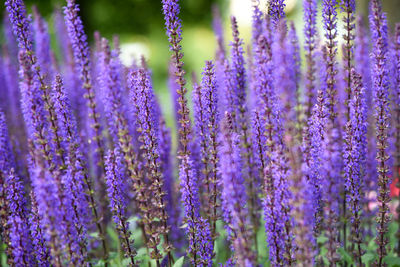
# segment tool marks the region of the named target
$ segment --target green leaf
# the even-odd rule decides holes
[[[91,237],[97,240],[98,238],[99,240],[99,233],[97,232],[92,232],[88,235]]]
[[[384,258],[385,264],[386,262],[389,266],[394,267],[400,267],[400,257],[398,257],[393,255],[389,255]]]
[[[373,238],[373,240],[372,238],[368,244],[368,250],[371,251],[375,251],[377,249],[377,245],[375,241],[375,238]]]
[[[366,264],[368,267],[369,263],[373,262],[376,257],[376,254],[372,253],[367,253],[363,255],[362,256],[362,262]]]
[[[182,267],[184,262],[184,258],[186,257],[183,256],[181,257],[174,263],[173,267]]]
[[[100,259],[97,263],[94,264],[94,267],[101,267],[105,266],[105,264],[104,260]]]
[[[393,222],[391,223],[390,223],[388,228],[388,232],[387,236],[389,237],[389,246],[391,249],[392,252],[395,247],[396,247],[398,241],[397,238],[396,234],[398,230],[399,226],[397,223],[398,222]]]
[[[329,239],[325,236],[321,235],[317,237],[317,243],[319,244],[323,244],[327,242],[328,240]]]
[[[341,247],[337,249],[339,250],[338,251],[341,256],[342,260],[343,260],[349,264],[353,264],[353,260],[350,254],[342,247]]]
[[[150,260],[150,258],[147,252],[147,249],[143,247],[137,250],[137,256],[136,254],[135,259],[141,262],[142,263],[148,263]]]

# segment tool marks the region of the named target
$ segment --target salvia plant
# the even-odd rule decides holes
[[[180,17],[179,0],[161,0],[160,11],[164,14],[166,37],[169,43],[168,81],[177,135],[172,135],[152,83],[152,72],[144,58],[127,66],[122,65],[118,38],[109,41],[96,32],[94,48],[89,45],[76,0],[67,0],[63,9],[55,11],[53,22],[47,22],[35,7],[29,15],[22,0],[5,0],[6,13],[3,23],[4,42],[0,62],[0,266],[304,266],[400,266],[400,60],[400,24],[391,32],[380,0],[369,0],[369,16],[358,15],[355,0],[303,0],[304,28],[300,29],[285,16],[285,0],[269,0],[264,8],[257,0],[251,1],[252,29],[249,43],[244,42],[235,16],[230,17],[230,28],[225,29],[217,5],[212,10],[216,47],[215,58],[206,60],[200,78],[193,74],[189,88],[182,45],[183,26]],[[58,58],[52,49],[49,29],[55,27]],[[225,36],[232,36],[227,44]]]

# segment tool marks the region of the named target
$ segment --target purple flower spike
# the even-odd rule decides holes
[[[323,179],[325,176],[326,171],[324,167],[323,160],[325,149],[325,130],[327,122],[327,112],[324,103],[324,95],[320,89],[318,92],[317,103],[313,109],[312,116],[309,120],[308,125],[310,144],[310,153],[308,175],[308,182],[311,186],[313,195],[312,196],[313,213],[308,215],[312,217],[312,224],[315,236],[319,235],[321,231],[323,216],[324,216],[323,211],[324,202],[323,197]]]
[[[373,48],[372,61],[373,59],[373,86],[374,98],[377,155],[376,158],[377,162],[378,184],[378,193],[379,211],[377,215],[377,240],[378,247],[377,249],[378,257],[375,264],[383,265],[383,258],[388,254],[386,246],[388,242],[387,231],[388,233],[388,222],[390,221],[389,208],[390,197],[389,193],[390,191],[389,187],[390,181],[388,161],[390,157],[388,153],[388,134],[390,127],[390,115],[389,94],[388,45],[388,32],[386,16],[382,10],[382,4],[380,0],[373,0],[370,4],[370,17],[369,17],[371,28]]]
[[[306,58],[306,65],[307,67],[305,84],[306,88],[306,104],[305,102],[306,110],[306,118],[310,118],[313,106],[315,102],[315,83],[316,67],[315,54],[317,34],[316,22],[317,12],[317,0],[303,0],[304,18],[305,24],[304,28],[305,44],[304,46]]]
[[[284,10],[286,6],[285,4],[285,0],[270,0],[269,2],[268,9],[268,13],[271,17],[271,22],[275,25],[277,25],[280,20],[286,17],[285,12]]]
[[[365,172],[366,164],[366,146],[367,142],[366,138],[367,132],[367,110],[365,98],[365,91],[362,85],[362,78],[353,69],[352,74],[353,87],[352,88],[353,97],[350,103],[350,119],[347,123],[344,138],[345,139],[344,150],[345,177],[346,181],[345,185],[347,193],[346,200],[349,205],[349,209],[351,212],[351,241],[354,245],[355,248],[353,254],[355,261],[362,265],[362,257],[363,252],[361,248],[362,240],[362,234],[360,214],[362,208],[361,204],[363,203],[362,195],[362,190],[363,186],[362,179]]]
[[[89,134],[91,140],[95,147],[96,156],[95,157],[98,161],[98,165],[102,172],[104,172],[104,145],[102,131],[97,108],[91,75],[90,52],[86,34],[85,34],[82,21],[78,13],[79,11],[79,7],[75,2],[75,0],[68,0],[67,5],[64,9],[64,17],[67,28],[68,35],[71,43],[75,61],[76,72],[78,72],[81,83],[81,88],[83,88],[85,92],[84,97],[86,98],[87,106],[87,113],[89,117],[88,122],[94,132]],[[106,262],[108,258],[108,250],[104,234],[100,234],[103,251],[103,258]],[[100,185],[101,191],[105,191],[103,180],[95,180]]]
[[[28,57],[26,52],[20,51],[19,55],[20,69],[19,73],[20,79],[21,103],[21,107],[27,130],[28,137],[32,139],[36,143],[40,143],[48,152],[48,145],[47,134],[45,130],[47,127],[47,122],[45,116],[44,103],[41,97],[39,81],[36,74],[32,72]]]
[[[106,157],[106,179],[108,196],[110,200],[110,208],[112,212],[114,221],[119,237],[121,243],[124,251],[124,256],[130,260],[130,265],[135,267],[135,262],[134,258],[136,254],[136,252],[133,246],[134,241],[130,238],[131,234],[129,228],[129,223],[127,222],[126,213],[127,201],[126,203],[123,181],[124,168],[121,162],[121,157],[119,151],[115,150],[116,151],[109,151]]]
[[[80,78],[82,87],[86,92],[85,97],[87,100],[89,120],[91,127],[95,133],[92,139],[95,144],[99,160],[98,165],[102,168],[104,168],[104,148],[103,139],[101,133],[101,126],[99,120],[99,115],[97,111],[97,105],[95,99],[95,95],[91,78],[90,52],[87,40],[87,37],[84,31],[82,21],[78,14],[79,10],[79,6],[75,2],[75,0],[67,0],[67,7],[64,7],[65,20],[69,37],[71,42],[75,60],[76,70]],[[106,251],[104,257],[108,257]]]
[[[249,198],[249,211],[251,215],[251,222],[253,225],[253,240],[256,244],[256,235],[259,225],[259,219],[260,215],[259,210],[259,200],[258,196],[259,192],[258,180],[252,177],[257,177],[254,165],[253,153],[250,142],[248,117],[247,100],[246,92],[247,88],[246,73],[243,46],[243,41],[240,37],[236,18],[232,16],[231,21],[233,41],[231,43],[231,57],[230,76],[228,76],[231,80],[229,86],[227,101],[231,107],[228,106],[228,112],[231,111],[231,115],[233,118],[233,125],[235,132],[239,134],[242,138],[241,145],[242,146],[243,168],[244,177]],[[233,95],[228,95],[233,92]]]
[[[11,168],[15,167],[11,150],[11,146],[9,137],[8,132],[8,128],[6,124],[6,119],[4,113],[0,108],[0,231],[1,237],[4,243],[9,243],[10,235],[10,228],[8,227],[9,211],[7,196],[7,178],[9,174]],[[10,263],[12,259],[12,252],[8,248],[9,256]]]
[[[366,95],[366,100],[368,106],[372,105],[371,78],[371,69],[370,46],[370,38],[368,30],[365,24],[365,18],[361,17],[357,17],[357,23],[356,30],[354,55],[355,59],[355,66],[356,70],[362,77]]]
[[[163,178],[160,166],[160,155],[158,135],[159,127],[159,115],[156,108],[157,104],[151,84],[150,78],[146,69],[141,69],[130,72],[131,86],[131,99],[133,99],[134,108],[134,112],[137,116],[138,131],[140,135],[139,139],[141,143],[144,154],[145,166],[149,173],[148,177],[149,183],[148,191],[153,195],[153,202],[151,203],[150,218],[152,224],[158,228],[153,229],[152,237],[154,240],[152,248],[154,252],[158,251],[157,246],[160,241],[160,235],[164,236],[164,248],[168,256],[169,261],[173,261],[171,252],[173,248],[170,244],[168,234],[169,230],[167,225],[168,215],[166,212],[165,194],[163,184]],[[160,227],[154,222],[157,217],[160,221]],[[160,259],[161,254],[156,257]]]
[[[179,197],[177,197],[176,183],[174,179],[172,164],[173,159],[171,153],[172,142],[171,137],[171,131],[167,127],[163,118],[160,118],[159,144],[160,148],[160,167],[162,171],[164,180],[164,189],[166,193],[166,208],[168,215],[168,224],[170,228],[170,234],[171,240],[174,246],[177,250],[181,250],[184,244],[184,236],[182,232],[179,228],[181,222],[181,218],[179,202]]]
[[[30,17],[27,17],[26,10],[25,6],[22,0],[6,0],[5,5],[8,12],[11,23],[13,28],[14,34],[18,41],[18,46],[22,49],[28,51],[33,51],[33,39],[31,25],[31,21]]]
[[[9,140],[8,128],[6,124],[6,119],[4,114],[2,110],[0,108],[0,179],[2,178],[4,179],[12,167],[14,167],[15,163],[13,158],[14,158],[12,153],[10,139]],[[4,185],[0,182],[0,186]],[[1,181],[4,182],[4,180]]]
[[[302,140],[302,133],[304,125],[304,119],[302,118],[303,112],[303,108],[301,100],[301,89],[300,85],[302,76],[301,69],[301,65],[300,46],[299,41],[294,22],[291,22],[288,34],[288,38],[290,43],[289,50],[289,54],[291,57],[292,66],[294,75],[295,90],[295,107],[297,127],[296,128],[296,135],[298,143],[300,144]]]
[[[326,196],[326,206],[327,220],[325,226],[328,239],[327,245],[328,249],[327,257],[330,262],[334,263],[338,262],[340,258],[336,251],[338,246],[337,239],[338,234],[337,231],[339,219],[339,203],[343,200],[340,196],[340,186],[342,167],[341,140],[340,125],[338,116],[337,72],[338,74],[337,65],[337,13],[336,9],[338,4],[337,0],[324,0],[322,13],[323,17],[325,42],[323,49],[324,64],[322,74],[322,87],[326,94],[327,121],[326,136],[326,149],[325,153],[326,159],[326,174],[327,186],[324,193]]]
[[[118,56],[118,51],[112,50],[112,52],[110,48],[107,40],[103,38],[101,42],[102,50],[99,54],[100,54],[99,66],[99,84],[101,88],[103,97],[104,108],[108,119],[108,128],[115,144],[119,143],[118,142],[118,114],[123,113],[122,108],[122,103],[121,99],[122,95],[122,83],[120,75],[121,71],[121,65]]]
[[[286,21],[284,20],[277,23],[272,46],[272,57],[274,68],[273,75],[274,73],[274,87],[277,91],[276,94],[280,96],[284,112],[282,117],[289,123],[290,121],[294,121],[295,115],[294,111],[296,95],[296,66],[294,60],[295,60],[295,56],[292,51],[290,40],[288,38]]]
[[[29,228],[26,201],[24,194],[24,188],[21,179],[15,174],[12,168],[6,179],[6,197],[9,215],[8,216],[9,240],[13,255],[12,256],[13,263],[17,266],[32,266],[36,264],[36,260],[32,257],[33,249]]]
[[[48,30],[48,26],[45,20],[41,16],[39,12],[35,6],[33,7],[34,19],[33,28],[35,33],[34,37],[35,43],[35,52],[37,56],[39,66],[41,66],[42,72],[45,76],[47,82],[50,82],[52,78],[52,63],[50,43],[50,36]]]
[[[345,32],[343,35],[343,38],[345,42],[343,45],[343,57],[345,74],[344,75],[345,82],[346,100],[346,114],[347,120],[349,117],[350,109],[349,105],[349,101],[350,101],[352,97],[351,92],[352,81],[351,80],[351,71],[353,67],[353,62],[354,54],[353,50],[354,42],[355,16],[356,0],[344,0],[343,2],[342,9],[345,13],[343,20]]]
[[[252,10],[253,8],[252,17],[252,40],[254,44],[256,44],[260,35],[263,31],[263,14],[259,7],[259,0],[255,0],[253,1],[252,2]]]
[[[190,151],[189,147],[190,143],[189,139],[192,132],[189,115],[189,110],[186,97],[187,91],[185,87],[186,81],[184,76],[185,72],[182,66],[184,66],[182,48],[180,43],[182,39],[182,28],[181,21],[179,17],[180,9],[179,4],[179,0],[162,0],[164,17],[166,29],[166,33],[170,44],[170,50],[172,53],[172,62],[176,80],[176,101],[178,104],[178,113],[177,120],[179,118],[178,132],[179,140],[179,154],[184,155],[190,155]]]
[[[217,183],[218,179],[217,168],[218,159],[217,155],[218,109],[218,90],[216,82],[215,71],[214,64],[210,61],[206,61],[206,67],[204,68],[201,86],[195,85],[193,98],[196,133],[198,133],[198,137],[201,145],[201,151],[202,165],[201,170],[204,176],[204,207],[210,223],[213,240],[215,239],[216,221],[218,217],[217,213],[218,189]]]
[[[41,224],[41,220],[38,211],[38,206],[35,195],[32,190],[30,196],[31,200],[31,213],[29,219],[30,231],[32,238],[32,242],[34,250],[34,254],[39,267],[47,267],[51,266],[51,259],[50,250],[47,246],[48,244],[46,243],[44,234],[45,228]]]
[[[218,104],[218,89],[216,77],[215,68],[211,61],[206,61],[206,65],[203,72],[203,77],[201,85],[201,97],[203,98],[203,102],[205,114],[205,123],[207,130],[207,143],[210,162],[210,188],[209,192],[211,192],[209,200],[213,209],[212,213],[210,213],[210,217],[211,231],[213,235],[213,241],[215,237],[216,223],[218,216],[217,212],[219,191],[217,184],[219,179],[217,171],[218,158],[217,151],[218,142],[217,139],[217,134],[219,130],[218,123],[219,119]]]
[[[241,120],[243,120],[242,115],[243,112],[241,111],[244,107],[246,103],[246,75],[244,55],[243,45],[243,41],[239,35],[238,26],[236,18],[232,16],[231,21],[233,40],[230,45],[231,47],[231,67],[233,82],[235,98],[237,99],[237,103],[234,107],[236,110],[235,114],[232,114],[237,122],[241,123]],[[230,105],[236,104],[235,101],[234,103],[230,103]]]
[[[396,66],[395,71],[395,76],[394,101],[393,99],[394,105],[394,112],[395,134],[394,138],[395,140],[395,144],[396,150],[394,166],[394,177],[400,179],[400,23],[396,23],[395,46],[395,62]],[[396,211],[399,213],[400,211],[400,206],[399,204]],[[398,252],[400,256],[400,246],[398,246]],[[400,185],[399,180],[398,181],[397,186],[399,189]],[[400,221],[400,215],[397,220]],[[400,237],[400,228],[398,234]]]
[[[246,205],[248,199],[243,177],[241,173],[242,168],[242,164],[240,142],[240,136],[234,132],[233,125],[233,117],[227,112],[223,121],[221,141],[221,146],[219,152],[220,161],[219,166],[219,171],[221,175],[221,179],[220,183],[222,189],[221,196],[223,216],[226,224],[226,229],[228,233],[228,237],[232,243],[236,260],[240,266],[246,266],[255,262],[255,257],[250,245],[249,239],[252,237],[248,227],[249,223],[248,212]]]
[[[194,168],[193,163],[187,155],[182,158],[179,175],[181,190],[181,198],[184,209],[185,220],[187,224],[186,231],[189,241],[189,253],[191,262],[194,266],[198,265],[211,267],[212,265],[213,244],[211,238],[209,223],[200,216],[200,203],[198,191],[198,185]]]

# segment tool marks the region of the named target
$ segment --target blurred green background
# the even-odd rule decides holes
[[[161,0],[77,0],[81,8],[81,14],[89,39],[93,41],[93,34],[97,29],[103,37],[111,38],[115,34],[119,35],[121,42],[123,62],[128,65],[133,56],[137,59],[141,53],[147,58],[153,71],[154,87],[157,92],[164,111],[168,120],[168,124],[172,126],[172,107],[167,87],[167,80],[169,53],[167,39],[164,28],[162,12]],[[200,73],[204,60],[211,59],[214,55],[215,41],[212,29],[212,15],[211,11],[212,5],[217,4],[222,13],[227,44],[230,38],[229,17],[233,13],[238,19],[241,33],[245,40],[246,45],[249,44],[251,16],[251,0],[181,0],[181,17],[183,21],[183,40],[184,60],[188,77],[193,71]],[[65,0],[25,0],[29,12],[33,3],[37,6],[41,14],[46,17],[48,21],[52,21],[52,13],[55,8],[60,8],[65,4]],[[303,27],[302,18],[302,0],[286,0],[288,17],[295,21],[299,36]],[[383,0],[384,8],[388,15],[392,30],[396,21],[400,21],[400,0]],[[358,13],[367,14],[369,0],[358,0]],[[266,0],[260,0],[262,6],[265,6]],[[0,6],[0,11],[4,13],[4,6]]]

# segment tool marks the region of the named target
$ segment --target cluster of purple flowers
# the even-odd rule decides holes
[[[89,47],[76,0],[68,0],[63,13],[56,11],[54,24],[61,57],[57,59],[51,49],[48,25],[35,7],[31,18],[22,0],[5,0],[7,16],[3,23],[5,44],[0,59],[0,243],[9,266],[112,266],[116,264],[131,266],[173,266],[183,254],[185,262],[194,266],[312,266],[366,266],[387,266],[389,260],[400,256],[400,229],[395,238],[388,235],[394,215],[400,225],[400,203],[396,208],[391,189],[400,184],[400,23],[394,35],[390,34],[381,0],[370,0],[369,29],[364,25],[364,18],[356,16],[355,0],[322,0],[322,35],[316,25],[319,19],[318,0],[304,0],[304,50],[300,45],[295,24],[287,20],[284,0],[269,0],[266,12],[253,0],[252,35],[247,54],[235,17],[230,17],[232,40],[227,50],[224,38],[224,29],[218,9],[213,9],[217,49],[214,60],[205,61],[200,83],[193,73],[192,111],[189,107],[188,90],[185,73],[179,0],[161,0],[166,32],[170,46],[169,81],[178,135],[174,141],[152,85],[152,72],[143,59],[128,66],[122,65],[118,38],[111,42],[97,34],[93,48]],[[112,231],[117,232],[118,245],[110,239]],[[337,36],[341,26],[344,33],[342,37]]]

